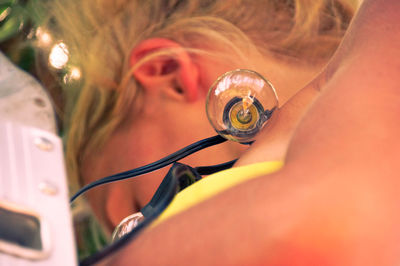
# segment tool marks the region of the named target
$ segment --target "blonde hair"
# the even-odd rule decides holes
[[[262,54],[269,53],[281,58],[303,62],[325,61],[330,57],[339,43],[358,4],[358,0],[266,0],[262,1],[244,0],[116,0],[53,0],[48,3],[50,17],[48,27],[54,29],[54,34],[68,45],[72,59],[81,68],[83,75],[82,85],[74,92],[69,92],[72,103],[66,120],[68,129],[66,152],[68,175],[72,182],[78,185],[80,164],[85,156],[101,146],[127,116],[132,104],[139,104],[140,86],[132,77],[132,69],[128,63],[130,51],[143,40],[154,37],[168,38],[180,44],[192,55],[208,55],[224,57],[223,53],[205,44],[218,44],[230,48],[238,60],[245,57],[247,52],[256,51]]]

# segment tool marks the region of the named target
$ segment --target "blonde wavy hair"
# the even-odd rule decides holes
[[[330,57],[338,45],[358,4],[357,0],[214,0],[54,0],[47,3],[49,14],[48,26],[56,37],[63,40],[69,47],[71,60],[79,66],[83,74],[82,84],[74,91],[69,91],[69,101],[66,121],[67,127],[66,155],[68,174],[74,190],[80,182],[80,165],[83,158],[103,145],[107,139],[128,115],[129,107],[140,102],[141,86],[132,78],[132,71],[147,60],[160,54],[151,55],[132,67],[128,63],[129,55],[134,47],[144,40],[153,37],[167,38],[180,44],[192,55],[216,56],[224,58],[224,54],[205,44],[219,44],[214,47],[229,47],[237,60],[244,59],[249,51],[265,54],[271,54],[288,61],[307,63],[324,62]]]

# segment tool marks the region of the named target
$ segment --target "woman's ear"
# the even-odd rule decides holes
[[[130,57],[130,66],[135,68],[133,74],[135,78],[147,91],[152,92],[159,90],[167,86],[176,90],[177,93],[182,93],[187,101],[195,101],[198,96],[199,71],[197,65],[194,64],[193,60],[181,45],[173,41],[162,38],[153,38],[143,41],[132,50]],[[149,61],[145,58],[149,56]]]

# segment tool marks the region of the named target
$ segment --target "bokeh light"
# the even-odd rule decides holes
[[[81,70],[77,67],[71,67],[68,72],[64,75],[63,80],[63,81],[66,85],[67,83],[76,81],[80,80],[82,75]]]
[[[49,62],[51,66],[57,69],[61,69],[67,65],[69,58],[69,52],[67,47],[65,43],[61,42],[59,42],[52,47],[49,57]]]
[[[36,37],[40,46],[49,46],[52,42],[52,38],[50,34],[42,28],[40,27],[39,26],[36,30]]]

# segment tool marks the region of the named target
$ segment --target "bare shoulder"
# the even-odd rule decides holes
[[[400,53],[397,48],[400,44],[400,27],[395,16],[400,10],[400,3],[396,0],[365,0],[363,6],[338,52],[333,59],[335,71],[294,131],[286,157],[286,165],[282,170],[272,175],[258,178],[233,188],[170,219],[143,234],[118,254],[110,264],[117,265],[188,265],[246,265],[394,265],[400,254],[399,244],[400,236],[398,207],[400,203],[398,194],[400,165],[397,158],[400,148],[398,115],[400,111],[399,75],[400,67]],[[260,145],[257,153],[269,147]],[[369,19],[382,23],[363,23]]]

